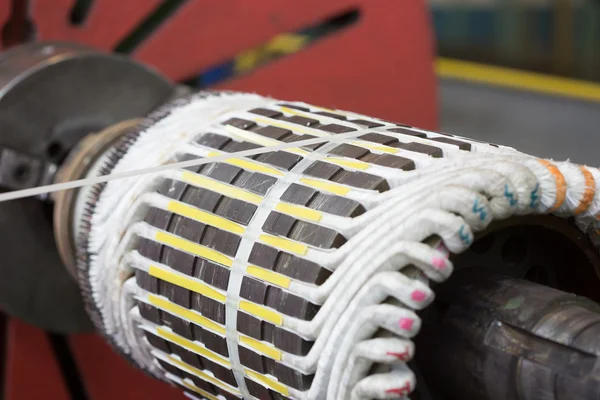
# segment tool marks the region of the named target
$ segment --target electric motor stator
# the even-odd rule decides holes
[[[458,393],[484,400],[594,398],[600,380],[593,366],[599,354],[600,313],[596,304],[567,292],[599,300],[597,293],[600,171],[595,168],[537,158],[506,147],[378,119],[351,112],[245,93],[206,91],[196,93],[170,84],[155,73],[116,56],[101,55],[77,46],[35,46],[5,56],[16,69],[25,56],[28,73],[12,73],[0,101],[18,108],[20,95],[39,85],[51,105],[29,131],[46,133],[42,146],[35,147],[35,134],[23,143],[15,140],[2,143],[2,167],[36,172],[30,175],[17,174],[0,182],[11,189],[88,179],[102,182],[36,199],[1,203],[2,216],[4,233],[29,209],[51,222],[57,249],[66,268],[60,275],[56,253],[41,274],[14,267],[32,255],[4,242],[8,256],[3,269],[19,272],[17,282],[53,311],[46,314],[28,306],[7,284],[0,296],[11,312],[52,330],[84,330],[87,321],[74,294],[79,289],[93,325],[117,351],[147,373],[182,388],[191,398],[224,399],[382,399],[412,396],[447,400]],[[31,241],[31,248],[49,251],[50,223],[28,235],[17,229],[14,239]],[[85,81],[91,74],[99,78],[82,94],[67,90],[65,80]],[[64,283],[66,296],[33,290],[40,281],[53,289]],[[470,376],[469,385],[458,385],[462,376]],[[455,380],[444,379],[446,364]],[[423,394],[430,385],[441,393]],[[48,62],[59,53],[61,63]],[[542,381],[543,394],[535,388]]]
[[[164,106],[151,114],[103,155],[86,176],[112,174],[202,158],[202,164],[103,183],[81,192],[75,203],[76,272],[94,322],[117,349],[150,374],[177,384],[192,395],[210,398],[370,399],[403,397],[412,393],[417,380],[407,365],[415,350],[411,340],[422,323],[416,312],[432,302],[435,294],[427,283],[445,281],[454,269],[448,254],[464,252],[492,221],[533,214],[574,215],[579,228],[594,235],[600,203],[594,195],[600,172],[591,168],[537,159],[510,148],[427,131],[350,112],[325,109],[303,103],[279,101],[248,93],[202,92]],[[243,156],[227,154],[250,151]]]

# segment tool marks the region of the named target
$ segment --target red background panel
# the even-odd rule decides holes
[[[187,399],[179,389],[144,374],[113,351],[103,339],[96,335],[71,335],[68,342],[84,390],[89,400],[115,399],[142,400],[153,399],[163,399],[182,400]],[[67,400],[73,398],[70,394],[62,371],[48,336],[44,331],[12,318],[8,321],[6,354],[4,360],[5,374],[4,400],[40,399]]]
[[[433,47],[427,11],[421,1],[367,1],[362,2],[362,16],[356,25],[333,36],[324,38],[306,50],[279,60],[244,77],[225,83],[221,87],[244,91],[253,91],[288,100],[300,100],[327,107],[336,107],[377,117],[410,124],[427,129],[437,129],[437,115],[435,81],[433,66]]]
[[[31,17],[35,22],[37,29],[37,40],[59,40],[86,44],[99,49],[110,51],[151,12],[163,1],[161,0],[95,0],[84,24],[80,25],[69,24],[70,11],[77,0],[38,0],[31,2]]]
[[[11,319],[8,324],[6,353],[5,358],[5,377],[4,400],[38,399],[69,400],[70,396],[63,380],[61,372],[47,337],[43,331],[26,324],[15,319]]]
[[[124,399],[133,400],[164,399],[182,400],[187,398],[176,388],[155,379],[139,371],[127,361],[114,352],[103,339],[95,335],[71,335],[70,340],[71,348],[88,395],[90,399]]]
[[[262,44],[280,33],[296,31],[352,9],[360,10],[360,18],[357,23],[306,48],[236,80],[223,83],[218,87],[255,92],[289,100],[302,100],[320,105],[345,109],[430,129],[437,128],[435,79],[433,71],[433,37],[424,0],[308,0],[298,1],[262,0],[258,1],[236,0],[190,0],[180,7],[132,53],[133,57],[158,69],[174,80],[187,79],[228,60],[243,51]],[[31,2],[31,17],[35,22],[38,40],[62,40],[84,43],[109,52],[162,2],[158,0],[95,0],[85,23],[79,26],[69,24],[69,15],[75,0],[54,0]],[[6,9],[7,0],[0,1]],[[0,20],[3,14],[0,5]]]

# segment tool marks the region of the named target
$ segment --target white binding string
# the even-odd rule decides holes
[[[167,164],[154,167],[120,173],[105,175],[66,182],[47,185],[4,193],[0,194],[0,202],[8,201],[82,187],[88,185],[93,185],[106,182],[149,174],[172,169],[181,169],[211,163],[219,162],[230,159],[237,159],[249,156],[287,149],[322,143],[339,142],[345,142],[346,139],[366,134],[364,130],[360,130],[355,132],[351,132],[324,137],[297,141],[293,142],[230,153],[226,153],[218,156],[202,158]]]

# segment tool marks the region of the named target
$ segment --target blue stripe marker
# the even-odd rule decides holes
[[[512,207],[513,206],[517,204],[517,199],[515,199],[514,194],[515,193],[510,192],[507,184],[505,184],[504,191],[504,196],[509,199],[509,203]]]
[[[484,206],[479,206],[479,199],[475,199],[475,201],[473,205],[472,212],[477,214],[478,213],[481,221],[482,220],[483,221],[487,217],[487,213]]]
[[[532,208],[535,208],[538,202],[539,198],[538,192],[539,188],[539,182],[535,187],[533,191],[531,193],[531,197],[530,195],[531,201],[529,206]]]
[[[462,225],[459,230],[458,233],[460,238],[466,245],[470,245],[472,243],[472,239],[470,234],[467,232],[465,232],[465,227],[466,226]]]

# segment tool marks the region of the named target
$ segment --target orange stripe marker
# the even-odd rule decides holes
[[[566,191],[567,187],[565,178],[557,167],[549,162],[545,160],[539,160],[539,162],[547,168],[550,173],[554,176],[556,184],[556,199],[554,204],[548,212],[553,212],[562,206],[566,197]]]
[[[585,184],[586,188],[579,205],[574,212],[576,216],[584,212],[588,209],[592,202],[594,198],[595,194],[595,180],[591,172],[584,167],[585,166],[580,166],[580,169],[585,179]]]

